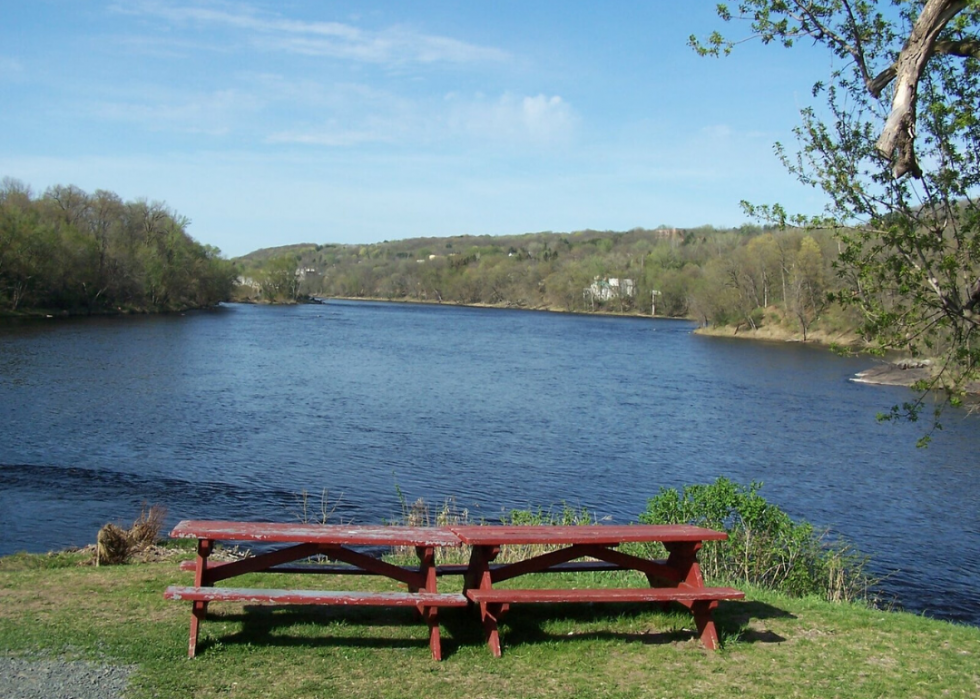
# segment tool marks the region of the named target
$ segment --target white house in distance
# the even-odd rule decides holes
[[[604,280],[597,275],[590,286],[584,290],[584,296],[593,302],[604,302],[624,297],[634,297],[636,288],[635,280],[631,279],[607,278]]]

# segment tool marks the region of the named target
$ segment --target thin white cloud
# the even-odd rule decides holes
[[[174,94],[163,89],[155,94],[151,90],[144,95],[142,100],[108,100],[89,104],[88,110],[91,114],[107,120],[137,123],[150,130],[225,135],[231,131],[231,123],[244,113],[253,112],[261,106],[261,101],[249,94],[232,89],[208,93],[184,94]]]
[[[267,142],[278,144],[291,143],[332,147],[349,147],[372,143],[408,145],[449,143],[458,146],[468,143],[478,148],[485,146],[545,147],[566,144],[574,135],[580,120],[574,110],[559,96],[521,96],[506,94],[494,100],[480,95],[467,99],[454,94],[435,104],[404,100],[390,94],[358,86],[348,86],[345,90],[321,96],[321,100],[329,99],[331,116],[314,125],[279,130],[267,138]]]
[[[715,124],[708,125],[700,129],[700,134],[707,139],[719,141],[743,140],[764,138],[765,139],[776,140],[778,135],[759,130],[743,130],[737,129],[727,124]]]
[[[429,35],[404,26],[395,26],[376,31],[365,30],[349,24],[325,21],[305,21],[285,18],[280,15],[262,13],[247,5],[175,5],[149,1],[114,6],[117,12],[158,18],[174,25],[192,24],[224,27],[245,33],[245,39],[264,49],[314,56],[326,56],[375,64],[496,62],[508,59],[508,54],[501,49],[480,46],[448,37]]]
[[[572,137],[580,120],[572,107],[559,96],[548,96],[541,94],[534,96],[521,96],[506,94],[495,100],[491,101],[481,97],[468,101],[462,101],[455,95],[446,96],[450,106],[448,121],[451,128],[458,132],[492,140],[543,145],[565,143]]]
[[[172,36],[157,37],[142,35],[122,36],[114,37],[113,41],[116,47],[128,56],[141,56],[164,60],[185,58],[208,51],[215,51],[220,49],[211,44],[203,42],[195,42],[176,38]]]
[[[271,144],[296,144],[329,147],[352,147],[371,143],[388,142],[395,142],[397,134],[384,122],[380,120],[373,120],[368,124],[359,128],[348,128],[336,120],[331,120],[324,125],[306,130],[300,129],[282,131],[271,135],[266,141]]]
[[[302,118],[293,116],[289,123],[279,124],[272,122],[273,132],[265,138],[266,143],[316,145],[334,147],[348,147],[371,143],[417,143],[425,131],[425,120],[422,115],[422,106],[417,101],[363,84],[353,83],[326,84],[306,79],[292,79],[281,75],[262,73],[242,77],[272,104],[287,106],[291,109],[302,104]]]
[[[732,137],[733,131],[729,125],[725,124],[714,124],[702,128],[700,133],[709,138],[721,140],[726,140]]]

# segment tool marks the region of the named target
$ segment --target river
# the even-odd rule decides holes
[[[878,424],[874,414],[910,397],[908,389],[857,385],[849,377],[873,364],[868,358],[841,358],[817,347],[696,336],[688,322],[450,307],[331,301],[324,305],[277,307],[234,305],[183,315],[4,322],[0,329],[0,555],[91,543],[102,523],[131,523],[144,501],[168,507],[170,524],[181,518],[294,519],[301,516],[298,493],[309,491],[316,507],[325,488],[334,521],[369,523],[398,516],[401,498],[440,504],[449,497],[476,518],[495,519],[506,508],[574,504],[614,522],[634,522],[659,488],[710,482],[722,475],[742,483],[763,481],[762,495],[791,514],[845,537],[870,556],[885,590],[910,611],[980,625],[980,463],[980,433],[975,419],[952,409],[930,448],[914,448],[925,424]]]

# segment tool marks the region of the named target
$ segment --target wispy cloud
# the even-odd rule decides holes
[[[371,143],[394,142],[397,134],[390,129],[390,123],[375,119],[359,128],[350,128],[335,120],[330,120],[324,125],[308,129],[299,129],[282,131],[271,135],[266,141],[271,144],[296,144],[329,147],[352,147]]]
[[[200,26],[221,27],[242,32],[246,40],[264,49],[315,56],[325,56],[376,64],[493,62],[507,60],[510,56],[501,49],[481,46],[448,37],[429,35],[404,26],[395,26],[373,31],[338,22],[289,19],[242,4],[175,5],[148,0],[114,7],[117,12],[153,17],[175,25],[195,24]]]
[[[450,107],[448,122],[451,128],[458,132],[495,140],[544,145],[565,143],[575,132],[579,118],[569,104],[557,95],[520,96],[511,94],[506,94],[495,100],[489,100],[480,96],[471,100],[462,100],[456,95],[448,95],[446,99]]]
[[[765,131],[753,129],[749,130],[737,130],[730,125],[726,124],[715,124],[706,126],[700,129],[699,133],[704,139],[718,141],[726,141],[764,138],[773,140],[776,138],[775,134],[765,132]]]
[[[331,94],[330,116],[313,125],[280,130],[266,140],[270,143],[292,143],[333,147],[347,147],[373,143],[406,145],[471,144],[479,147],[486,146],[545,147],[567,143],[574,135],[580,118],[560,96],[520,96],[507,94],[493,100],[481,95],[463,98],[455,93],[438,102],[404,100],[387,93],[349,85],[345,92]]]
[[[137,123],[150,130],[217,135],[226,135],[231,129],[231,123],[241,114],[255,111],[261,107],[261,101],[253,95],[232,89],[204,93],[176,94],[168,90],[146,91],[140,98],[132,99],[108,100],[92,103],[87,107],[90,114],[106,120]]]
[[[733,134],[732,128],[726,124],[716,124],[712,125],[706,126],[701,129],[702,135],[710,139],[725,140],[730,139]]]

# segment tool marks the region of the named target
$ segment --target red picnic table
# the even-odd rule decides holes
[[[744,593],[731,588],[705,586],[696,556],[704,541],[727,539],[726,533],[685,525],[503,526],[495,525],[438,527],[356,526],[207,521],[183,521],[170,533],[173,538],[198,539],[196,560],[180,567],[194,571],[194,586],[168,586],[165,598],[192,601],[188,657],[195,657],[200,622],[205,619],[209,602],[222,601],[267,604],[365,605],[415,607],[427,622],[432,658],[442,659],[438,613],[440,607],[477,606],[491,653],[501,656],[498,621],[512,604],[586,602],[679,603],[692,610],[702,644],[712,650],[719,644],[712,613],[720,599],[743,599]],[[368,574],[385,576],[407,586],[408,592],[367,592],[361,591],[214,587],[216,583],[251,572]],[[529,573],[582,571],[635,570],[645,574],[650,586],[637,588],[518,588],[495,585]],[[283,545],[272,551],[230,562],[208,562],[216,541],[246,542]],[[414,548],[419,560],[418,567],[394,565],[357,550],[353,546]],[[494,563],[504,546],[543,545],[558,549],[511,563]],[[653,560],[616,550],[619,544],[661,542],[669,552],[666,560]],[[436,548],[472,546],[468,565],[436,565]],[[437,592],[437,575],[464,575],[463,594]],[[348,565],[292,566],[288,564],[319,554]]]
[[[429,626],[430,651],[435,659],[441,659],[441,645],[437,611],[440,607],[468,605],[468,600],[461,594],[438,593],[436,585],[435,548],[460,545],[459,539],[447,529],[419,527],[375,526],[363,527],[332,525],[207,521],[181,521],[171,533],[172,538],[198,539],[194,586],[170,586],[165,593],[166,598],[192,601],[192,612],[188,656],[195,656],[199,624],[206,618],[208,602],[219,601],[274,604],[405,606],[416,607]],[[408,592],[332,591],[213,587],[215,583],[248,573],[276,572],[273,567],[321,554],[350,565],[357,572],[385,576],[408,586]],[[233,562],[209,564],[208,559],[217,541],[286,544],[281,548]],[[355,550],[350,546],[413,547],[420,561],[417,569],[397,566]]]
[[[498,621],[511,604],[578,602],[677,602],[692,610],[701,641],[707,649],[715,650],[719,643],[712,612],[721,599],[743,599],[745,594],[732,588],[705,586],[696,555],[705,541],[727,539],[727,534],[690,525],[546,526],[458,526],[450,528],[466,544],[472,546],[470,561],[464,577],[464,595],[478,605],[490,651],[496,656],[501,656]],[[636,570],[644,573],[650,583],[650,588],[522,589],[493,585],[526,574],[562,570],[571,561],[583,558],[597,559],[606,563],[605,570]],[[492,564],[504,546],[536,544],[562,547],[557,550],[508,564]],[[667,560],[653,560],[617,551],[616,547],[623,543],[648,543],[661,542],[668,552]]]

